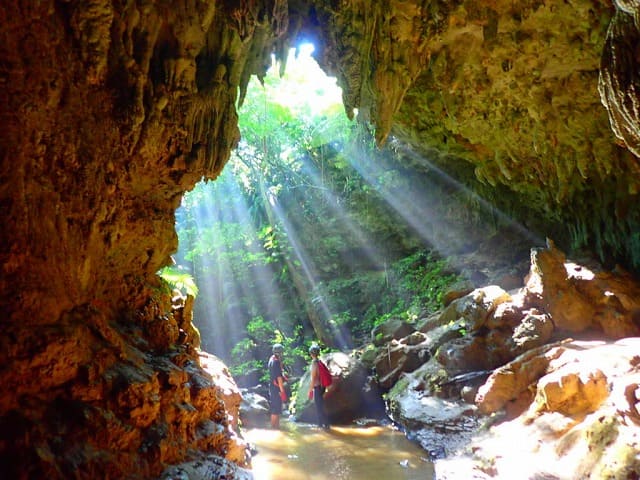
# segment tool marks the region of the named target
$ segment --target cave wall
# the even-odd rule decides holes
[[[4,2],[0,7],[0,117],[2,126],[0,184],[2,223],[0,292],[3,308],[0,348],[0,472],[11,478],[134,478],[158,475],[163,466],[183,460],[191,450],[206,449],[242,464],[245,458],[233,446],[241,444],[230,430],[223,403],[215,396],[215,384],[199,368],[194,341],[181,337],[182,310],[173,308],[170,292],[154,276],[178,247],[173,218],[183,193],[203,177],[216,178],[239,137],[235,107],[239,86],[253,74],[262,74],[267,56],[276,44],[285,10],[275,9],[266,17],[254,1],[236,7],[233,2],[115,2],[103,0],[77,1]]]
[[[181,335],[189,316],[154,275],[177,248],[173,217],[182,195],[203,177],[216,179],[239,138],[235,106],[251,75],[263,75],[272,51],[282,55],[296,39],[309,38],[316,42],[318,63],[340,80],[347,112],[373,124],[380,144],[392,134],[453,175],[468,178],[499,202],[541,225],[563,225],[571,238],[612,253],[633,266],[638,239],[638,20],[640,4],[634,0],[611,2],[602,0],[454,1],[193,1],[19,1],[0,4],[0,155],[0,203],[2,215],[0,296],[3,308],[0,356],[0,469],[16,478],[37,476],[90,478],[112,476],[149,477],[203,449],[243,465],[222,401],[217,398],[213,381],[202,373],[194,341]]]

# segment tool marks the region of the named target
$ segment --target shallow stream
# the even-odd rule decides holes
[[[289,422],[283,422],[281,431],[257,428],[244,430],[245,439],[256,447],[257,451],[252,460],[254,480],[356,480],[360,479],[429,480],[434,478],[433,465],[428,459],[425,451],[410,441],[400,432],[389,426],[333,426],[330,431],[324,431],[311,425]]]

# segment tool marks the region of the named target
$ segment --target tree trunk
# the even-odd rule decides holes
[[[312,296],[303,275],[299,269],[288,255],[284,255],[284,260],[289,270],[294,286],[303,302],[305,310],[311,325],[318,339],[318,341],[329,347],[338,347],[335,336],[323,321],[312,301]],[[274,209],[275,198],[269,196],[261,176],[260,177],[259,188],[265,207],[267,217],[270,224],[275,226],[278,222],[278,217]],[[286,229],[289,236],[293,233]]]

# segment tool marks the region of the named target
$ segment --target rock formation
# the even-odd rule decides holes
[[[569,245],[586,246],[637,271],[640,266],[638,129],[638,0],[496,1],[393,0],[388,2],[308,0],[174,1],[114,1],[21,0],[0,5],[0,146],[1,276],[0,470],[14,478],[153,477],[171,464],[192,460],[196,449],[241,463],[227,413],[211,379],[200,364],[195,339],[180,336],[185,315],[171,306],[171,293],[155,276],[177,248],[173,216],[183,194],[202,178],[216,179],[238,140],[236,105],[251,75],[263,75],[272,51],[281,56],[301,38],[314,40],[320,65],[340,80],[347,112],[373,124],[378,142],[400,139],[414,168],[441,168],[526,224]]]
[[[533,253],[530,273],[524,286],[509,293],[496,286],[480,288],[455,301],[437,316],[422,323],[423,344],[430,345],[431,358],[418,366],[403,361],[401,357],[389,357],[392,367],[401,371],[390,387],[387,397],[391,413],[433,457],[438,479],[477,478],[561,478],[566,479],[635,478],[640,471],[638,422],[640,409],[639,372],[640,324],[637,320],[639,304],[638,284],[623,273],[617,274],[570,262],[554,246]],[[385,380],[389,368],[384,364],[379,374]],[[613,329],[607,319],[614,319],[618,327]],[[389,345],[393,349],[399,342],[393,339]],[[384,355],[388,347],[382,346],[379,355]],[[404,339],[407,344],[414,334]]]

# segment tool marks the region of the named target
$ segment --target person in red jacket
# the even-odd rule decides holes
[[[287,399],[284,383],[284,376],[282,363],[283,347],[281,344],[274,344],[272,348],[273,353],[269,360],[268,365],[269,374],[270,378],[269,391],[270,421],[272,429],[280,429],[280,419],[283,409],[283,404]]]
[[[319,362],[320,347],[316,344],[310,346],[309,352],[312,358],[311,363],[311,378],[308,396],[313,399],[316,407],[318,426],[326,430],[330,428],[328,417],[325,410],[324,401],[325,388],[321,382]]]

